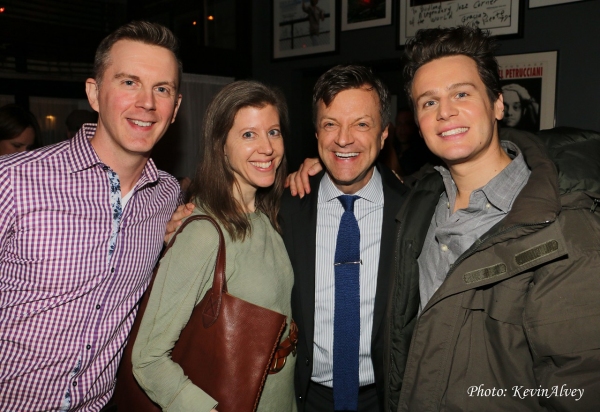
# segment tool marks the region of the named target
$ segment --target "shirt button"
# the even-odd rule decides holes
[[[89,350],[91,349],[91,345],[87,344],[89,345],[86,345],[86,349]]]
[[[96,304],[96,309],[99,310],[101,306],[98,304],[97,306]]]
[[[448,251],[448,246],[444,244],[441,245],[441,250],[445,252]]]
[[[487,207],[488,209],[491,207],[490,203],[487,203],[486,205],[486,209]]]
[[[306,366],[309,366],[310,362],[308,358],[306,358],[305,363]]]
[[[77,386],[77,382],[73,382],[72,385],[72,386],[76,387]]]
[[[111,268],[111,273],[114,273],[115,269],[113,268],[115,267]]]

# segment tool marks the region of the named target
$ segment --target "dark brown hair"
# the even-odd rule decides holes
[[[236,81],[226,86],[214,97],[207,110],[204,118],[202,140],[202,153],[195,177],[190,188],[190,199],[219,221],[234,240],[243,240],[251,231],[251,225],[241,205],[234,199],[233,192],[236,183],[234,175],[225,157],[224,149],[228,134],[233,126],[235,117],[239,110],[246,107],[260,108],[270,105],[277,109],[282,137],[289,136],[288,110],[284,96],[277,90],[255,81]],[[277,218],[286,175],[286,160],[284,155],[281,164],[277,170],[274,183],[271,187],[258,189],[256,195],[256,208],[266,215],[275,229],[280,230]]]
[[[475,62],[482,81],[486,87],[487,94],[492,104],[496,101],[502,92],[500,85],[498,64],[494,56],[497,46],[493,39],[489,36],[488,32],[476,27],[458,26],[459,27],[447,28],[423,29],[418,31],[415,36],[407,42],[404,53],[405,61],[404,71],[405,89],[410,105],[414,111],[414,105],[412,99],[412,85],[416,71],[425,64],[443,57],[462,55],[469,57]]]
[[[17,105],[13,104],[9,104],[4,106],[0,107],[0,140],[8,140],[16,137],[29,127],[33,127],[35,138],[35,143],[33,144],[39,143],[41,135],[40,128],[37,120],[33,114],[29,111],[24,109]]]
[[[313,107],[313,124],[317,127],[317,114],[319,101],[323,101],[325,106],[329,106],[339,92],[350,89],[356,89],[366,86],[371,90],[375,90],[378,96],[380,104],[380,115],[383,129],[391,122],[391,110],[390,95],[388,89],[379,78],[375,76],[370,68],[358,65],[339,65],[330,69],[319,78],[314,86],[312,103]]]
[[[96,51],[95,56],[93,70],[93,76],[97,83],[100,84],[104,73],[109,64],[110,56],[110,51],[114,44],[121,40],[129,40],[162,47],[172,52],[176,59],[178,66],[178,70],[177,89],[182,76],[182,64],[178,56],[178,41],[174,34],[167,28],[159,24],[145,21],[133,21],[120,27],[102,40]]]

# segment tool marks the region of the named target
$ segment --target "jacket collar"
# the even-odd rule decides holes
[[[513,226],[549,222],[554,221],[560,212],[561,206],[558,188],[558,175],[555,165],[546,154],[545,148],[539,139],[532,134],[512,129],[504,129],[501,133],[501,139],[513,142],[521,151],[528,166],[532,170],[528,181],[515,200],[511,211],[499,224],[496,231],[503,231]]]

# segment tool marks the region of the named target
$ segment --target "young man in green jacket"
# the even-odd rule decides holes
[[[462,27],[420,31],[406,47],[406,90],[414,108],[419,129],[430,150],[446,163],[417,183],[397,216],[396,268],[389,303],[386,343],[386,411],[467,411],[544,410],[584,411],[597,410],[600,404],[600,211],[595,206],[600,200],[598,162],[581,181],[569,180],[569,167],[575,166],[572,158],[586,159],[589,153],[565,154],[561,160],[561,180],[542,143],[534,135],[514,130],[497,130],[504,109],[493,45],[487,34],[478,29]],[[417,324],[410,323],[415,314],[406,303],[406,289],[418,284],[420,299]],[[600,140],[586,142],[587,147],[600,152]]]

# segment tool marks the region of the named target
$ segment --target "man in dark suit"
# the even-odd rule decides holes
[[[387,302],[395,227],[395,216],[401,205],[406,188],[386,166],[374,165],[387,135],[390,118],[389,94],[386,87],[366,67],[351,65],[333,67],[316,82],[313,97],[313,115],[320,158],[326,170],[311,178],[312,192],[303,197],[293,197],[288,191],[283,197],[281,213],[283,238],[295,272],[295,284],[292,294],[292,306],[293,316],[299,328],[295,382],[299,411],[332,411],[340,408],[340,379],[336,378],[334,356],[334,312],[338,297],[336,293],[337,262],[338,232],[342,215],[348,211],[337,198],[345,195],[354,195],[354,214],[360,230],[360,261],[355,262],[360,269],[360,348],[358,352],[358,386],[351,397],[357,396],[357,400],[351,400],[351,410],[364,411],[383,411],[383,345],[384,315]]]

